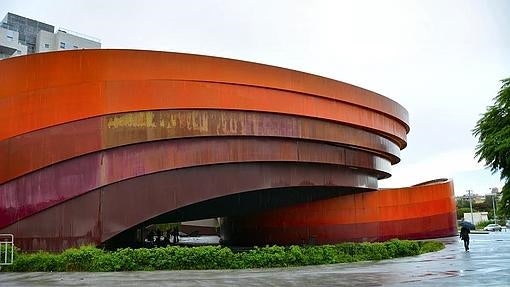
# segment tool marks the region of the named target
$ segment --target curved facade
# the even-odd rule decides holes
[[[375,241],[388,240],[393,238],[410,239],[417,239],[442,237],[456,234],[456,204],[454,199],[453,184],[452,180],[440,180],[433,183],[395,189],[382,189],[377,192],[366,192],[344,195],[332,198],[294,205],[290,207],[276,209],[242,217],[228,217],[223,224],[226,241],[247,246],[253,241],[263,244],[294,244],[300,241],[304,244],[314,243],[319,244],[326,244],[341,241]]]
[[[271,212],[292,213],[303,204],[310,206],[309,214],[350,196],[361,195],[389,199],[393,194],[396,206],[408,205],[396,194],[413,194],[415,189],[377,191],[377,180],[390,177],[390,166],[400,161],[399,151],[406,146],[406,135],[409,130],[407,111],[394,101],[372,92],[341,82],[300,72],[259,64],[220,58],[163,52],[124,50],[79,50],[64,52],[37,54],[0,61],[0,190],[0,232],[14,233],[19,247],[29,250],[42,249],[57,250],[82,244],[100,244],[133,227],[163,220],[190,220],[211,217],[227,217],[226,240],[237,243],[298,243],[304,241],[301,233],[258,238],[251,235],[253,231],[240,228],[246,220],[262,223],[254,226],[266,234],[277,234],[269,230],[288,224],[270,217]],[[389,235],[385,233],[347,237],[353,239],[380,240],[393,237],[417,238],[406,230]],[[330,235],[307,236],[319,242],[345,241],[346,236],[334,235],[333,223]],[[321,216],[358,224],[357,218],[322,211]],[[419,237],[451,235],[456,230],[453,226],[440,232],[425,229]],[[446,198],[453,200],[452,184],[432,185]],[[455,205],[437,205],[442,215],[455,212]],[[390,221],[397,222],[411,216],[400,213]],[[421,218],[433,215],[425,211],[415,216]],[[318,227],[316,223],[306,222],[307,228]],[[383,221],[375,213],[372,222]]]

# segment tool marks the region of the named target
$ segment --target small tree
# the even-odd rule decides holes
[[[460,207],[462,208],[457,208],[457,220],[459,220],[464,219],[464,215],[465,213],[469,213],[471,209],[469,207],[465,208],[467,207]],[[470,221],[471,219],[469,218],[465,218],[466,221]]]
[[[460,198],[456,200],[456,205],[457,209],[462,208],[468,208],[470,207],[469,200],[463,199],[464,198]]]
[[[500,172],[501,179],[505,181],[502,191],[502,198],[499,204],[499,213],[508,217],[510,214],[510,78],[502,80],[502,86],[498,94],[494,99],[494,104],[488,107],[487,110],[478,121],[473,131],[473,135],[478,138],[475,156],[478,157],[479,162],[484,161],[486,166],[490,168],[493,173]]]

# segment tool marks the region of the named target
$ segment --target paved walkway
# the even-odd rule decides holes
[[[510,286],[510,232],[497,232],[488,234],[472,234],[471,251],[467,253],[463,251],[462,243],[456,238],[443,239],[447,244],[446,248],[439,252],[413,257],[375,262],[366,262],[351,264],[342,264],[296,268],[213,271],[168,271],[146,272],[88,273],[0,273],[0,286],[138,286],[255,286],[414,286],[463,286]]]

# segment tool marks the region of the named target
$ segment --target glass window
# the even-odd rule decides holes
[[[60,42],[60,48],[65,49],[65,43],[64,42]]]
[[[46,48],[49,48],[49,44],[44,44],[45,49]]]

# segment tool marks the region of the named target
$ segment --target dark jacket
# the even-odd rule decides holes
[[[460,238],[463,240],[469,240],[469,236],[470,230],[468,228],[464,227],[462,227],[461,230],[460,234]]]

